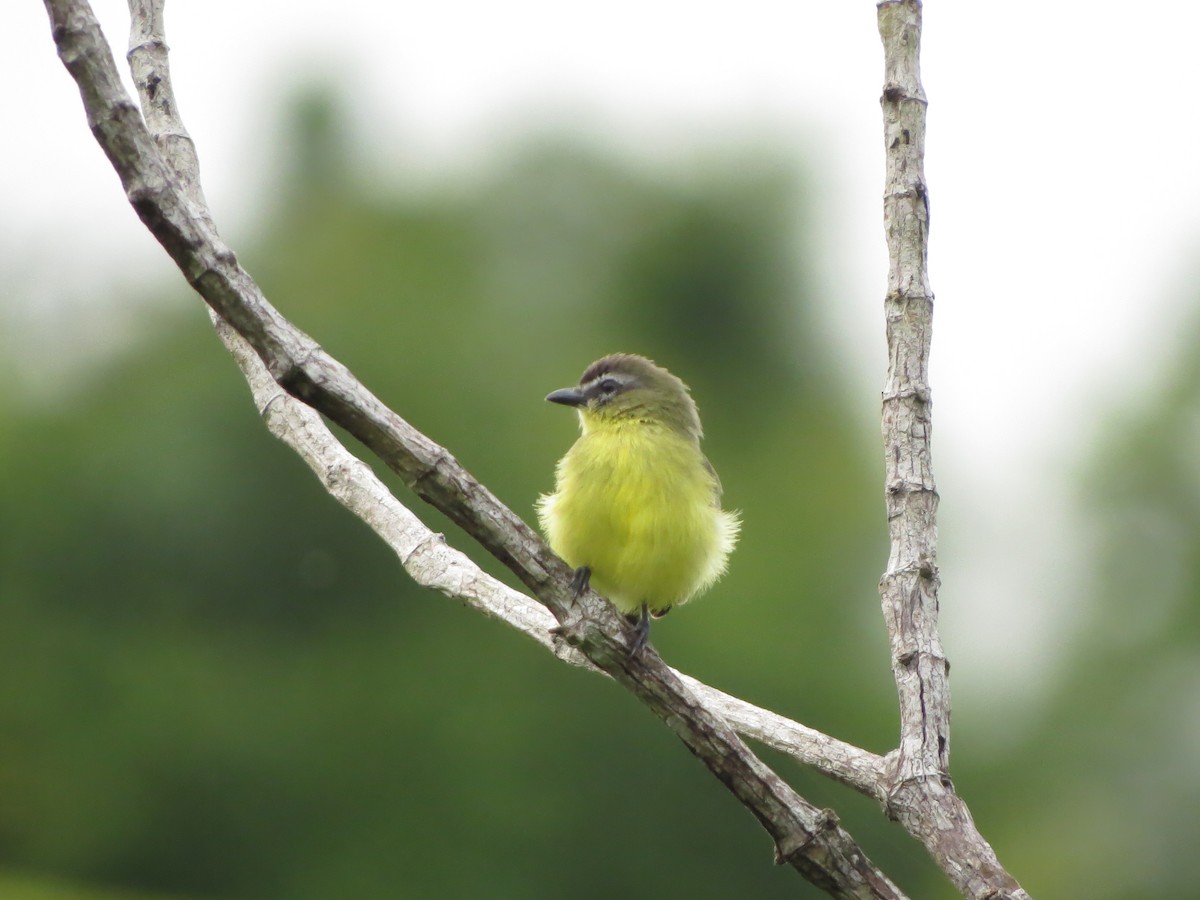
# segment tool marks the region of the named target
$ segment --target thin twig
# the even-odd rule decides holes
[[[194,171],[181,178],[172,171],[119,82],[112,55],[85,0],[45,0],[60,58],[78,84],[92,130],[116,170],[137,213],[216,314],[249,343],[275,382],[355,435],[400,475],[408,486],[455,521],[522,579],[552,614],[564,639],[631,691],[668,724],[684,742],[759,820],[775,840],[777,861],[789,863],[810,881],[837,897],[903,897],[829,814],[808,804],[750,751],[722,718],[710,712],[653,651],[629,656],[625,625],[610,607],[593,594],[576,603],[567,591],[569,572],[532,530],[467,473],[447,451],[413,429],[366,390],[348,370],[287,321],[268,302],[219,237],[197,191],[189,193],[184,183],[199,180]],[[132,54],[146,57],[133,65],[147,104],[170,100],[160,0],[132,1],[131,11],[145,20],[135,24]],[[185,131],[172,131],[177,146],[188,146],[171,163],[195,166]]]
[[[885,301],[889,363],[882,407],[886,481],[885,491],[891,546],[887,569],[880,582],[881,603],[890,638],[893,670],[899,696],[901,730],[899,751],[889,758],[894,777],[886,805],[888,812],[921,840],[964,896],[975,898],[1028,898],[1017,882],[1002,868],[994,852],[977,828],[949,778],[950,722],[949,666],[938,635],[937,494],[931,463],[931,402],[928,373],[933,301],[927,270],[929,206],[923,167],[926,102],[919,71],[921,0],[882,0],[878,4],[878,24],[885,54],[885,79],[882,97],[886,158],[884,217],[889,255],[888,291]]]

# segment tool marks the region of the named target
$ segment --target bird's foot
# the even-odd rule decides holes
[[[590,567],[585,566],[576,569],[570,585],[573,595],[573,599],[577,601],[585,593],[589,586],[591,571]]]
[[[629,649],[630,657],[636,657],[646,645],[650,629],[650,617],[647,606],[644,602],[641,607],[640,614],[636,619],[629,617],[634,626],[634,636]]]

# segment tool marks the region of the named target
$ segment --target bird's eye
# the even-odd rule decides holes
[[[601,381],[598,386],[601,392],[606,395],[612,395],[618,390],[619,384],[615,379],[607,378]]]

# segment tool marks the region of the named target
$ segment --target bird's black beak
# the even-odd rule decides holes
[[[550,402],[557,403],[569,406],[578,407],[587,404],[587,398],[579,388],[566,388],[557,390],[549,394],[545,399]]]

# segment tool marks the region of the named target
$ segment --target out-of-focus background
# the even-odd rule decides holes
[[[416,426],[446,445],[506,502],[526,515],[574,434],[574,418],[540,399],[616,349],[648,353],[691,383],[709,432],[706,446],[746,527],[729,575],[703,600],[659,624],[653,639],[668,661],[715,685],[881,753],[895,745],[897,716],[875,586],[886,556],[876,413],[883,375],[880,54],[872,4],[682,3],[249,4],[211,0],[167,9],[176,88],[224,235],[273,301]],[[0,898],[28,899],[816,896],[789,871],[772,868],[767,837],[660,725],[612,684],[557,664],[529,641],[409,583],[394,559],[262,427],[200,304],[135,218],[86,127],[75,88],[56,59],[41,5],[28,0],[5,9],[0,58],[7,121],[0,156]],[[935,464],[942,495],[943,636],[954,667],[954,779],[1005,863],[1036,897],[1190,897],[1200,876],[1200,401],[1194,45],[1200,7],[1051,2],[1012,18],[977,4],[929,4],[923,72],[931,102],[927,172],[933,205]],[[838,811],[872,856],[915,898],[953,896],[922,850],[866,801],[768,753],[803,794]],[[125,4],[96,4],[119,58],[125,51]],[[481,557],[451,525],[418,509],[459,547]]]

